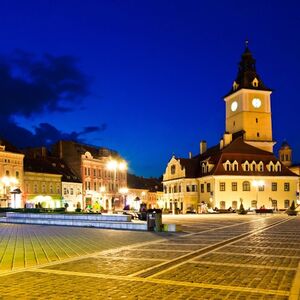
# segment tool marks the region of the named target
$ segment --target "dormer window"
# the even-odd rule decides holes
[[[258,78],[257,80],[256,76],[252,82],[252,86],[254,87],[258,87],[258,82],[259,84]]]
[[[245,171],[249,171],[250,170],[250,166],[248,161],[245,161],[243,165],[241,166],[243,166],[243,170]]]
[[[235,160],[232,165],[233,171],[238,171],[238,162]]]
[[[270,172],[274,172],[275,167],[273,162],[271,161],[267,166],[268,171]]]
[[[251,166],[251,171],[256,171],[256,165],[255,161],[252,161]]]
[[[280,172],[281,172],[281,165],[279,161],[278,161],[275,166],[275,171]]]
[[[209,164],[207,162],[203,162],[202,165],[202,173],[208,173],[209,171]]]
[[[260,161],[258,165],[258,170],[261,172],[265,171],[264,170],[264,166],[262,161]]]
[[[227,160],[223,165],[224,169],[227,171],[231,171],[231,164],[229,160]]]

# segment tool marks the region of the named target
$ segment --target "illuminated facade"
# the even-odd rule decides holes
[[[37,206],[45,208],[58,208],[63,207],[61,191],[61,174],[55,174],[42,172],[38,172],[24,171],[24,185],[25,189],[24,194],[25,199],[26,207],[31,208],[37,207]]]
[[[288,162],[280,162],[273,154],[272,122],[271,107],[271,90],[264,85],[256,71],[255,62],[247,46],[241,60],[237,77],[233,84],[231,91],[225,96],[226,112],[225,124],[226,130],[221,141],[215,146],[208,149],[205,141],[200,142],[200,155],[187,158],[178,158],[173,156],[169,162],[163,177],[164,193],[164,208],[170,210],[174,213],[187,211],[204,212],[211,208],[227,209],[231,208],[237,209],[241,202],[247,210],[263,207],[278,209],[287,209],[297,197],[297,189],[298,177],[286,167]],[[290,159],[289,150],[285,148],[284,159]]]
[[[0,203],[1,207],[5,207],[9,206],[14,208],[23,206],[22,192],[23,190],[23,163],[24,155],[21,153],[14,147],[4,140],[0,140],[0,196],[1,198]]]
[[[119,156],[117,152],[103,148],[98,148],[90,146],[69,141],[59,141],[53,148],[53,152],[59,157],[65,160],[70,168],[82,182],[83,187],[83,208],[92,208],[96,205],[101,207],[106,210],[119,209],[123,209],[125,204],[125,196],[121,190],[127,187],[127,166],[125,161]]]

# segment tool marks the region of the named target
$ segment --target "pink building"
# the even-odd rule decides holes
[[[84,208],[91,208],[94,210],[100,210],[101,207],[106,210],[123,209],[126,201],[126,195],[122,191],[126,190],[127,184],[127,166],[125,161],[119,156],[117,152],[104,148],[99,148],[70,141],[61,141],[53,146],[53,151],[56,155],[65,160],[73,172],[81,179],[83,186],[83,198]]]

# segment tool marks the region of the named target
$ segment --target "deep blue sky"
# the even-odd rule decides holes
[[[16,124],[29,130],[34,137],[40,137],[51,129],[48,142],[60,135],[64,137],[74,136],[88,143],[115,149],[128,160],[131,171],[138,175],[149,176],[158,176],[162,174],[171,155],[187,157],[189,151],[196,155],[199,151],[199,140],[206,139],[209,147],[216,144],[223,133],[225,124],[225,106],[222,96],[228,92],[237,73],[237,65],[244,50],[244,40],[249,38],[249,47],[257,61],[257,70],[265,84],[274,90],[272,97],[273,125],[273,136],[279,145],[285,138],[293,148],[295,161],[300,161],[299,117],[300,101],[299,93],[300,45],[300,34],[299,1],[163,1],[125,1],[73,1],[15,1],[1,1],[0,18],[0,52],[4,61],[8,60],[13,79],[21,77],[30,84],[35,80],[37,92],[34,101],[29,92],[23,92],[24,84],[14,80],[5,99],[14,98],[14,91],[19,91],[18,100],[6,113],[10,116],[10,121],[0,127],[7,137],[11,128],[7,124]],[[43,77],[59,57],[75,57],[77,61],[71,61],[69,76],[78,81],[68,97],[64,97],[70,87],[47,89],[47,96],[40,87]],[[34,77],[32,71],[38,69],[35,63],[40,59],[46,67]],[[25,135],[14,132],[12,142],[23,142]],[[16,60],[16,49],[22,53],[22,59]],[[2,87],[1,93],[5,93],[8,79]],[[25,74],[20,71],[25,64],[27,68]],[[2,105],[8,105],[1,94]],[[47,82],[52,82],[52,72]],[[69,109],[61,109],[62,104]],[[26,64],[27,58],[32,63]]]

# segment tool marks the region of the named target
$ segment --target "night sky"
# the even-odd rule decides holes
[[[172,155],[187,157],[189,151],[196,155],[199,151],[199,141],[205,139],[210,147],[219,142],[225,126],[225,104],[222,97],[229,91],[236,76],[238,63],[245,46],[245,40],[249,39],[249,48],[256,60],[257,71],[266,86],[272,88],[273,136],[279,146],[285,138],[292,147],[295,162],[300,162],[299,116],[300,106],[299,88],[300,50],[300,32],[299,1],[167,1],[161,0],[111,1],[65,1],[24,1],[2,0],[0,12],[0,97],[1,101],[0,120],[0,135],[20,147],[48,145],[59,139],[71,139],[116,150],[128,161],[131,172],[147,177],[161,175]]]

